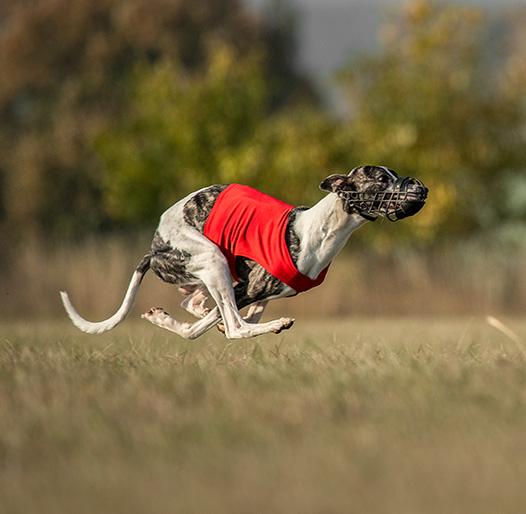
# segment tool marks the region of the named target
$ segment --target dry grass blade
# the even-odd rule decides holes
[[[517,333],[494,316],[487,316],[486,321],[489,325],[495,328],[507,336],[511,340],[515,343],[522,356],[526,358],[526,346]]]

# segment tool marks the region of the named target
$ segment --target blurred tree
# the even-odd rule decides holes
[[[494,25],[488,22],[482,9],[476,7],[441,4],[423,0],[408,1],[398,16],[390,18],[381,30],[385,48],[377,55],[353,60],[339,76],[352,112],[351,121],[345,129],[350,146],[359,147],[362,161],[385,163],[401,173],[422,178],[430,188],[430,200],[424,210],[409,224],[401,224],[396,230],[417,241],[437,241],[444,237],[456,237],[498,226],[507,216],[508,184],[523,178],[526,168],[525,131],[526,122],[524,88],[526,81],[526,53],[515,40],[513,45],[501,46],[502,38],[494,39],[490,30]],[[515,28],[508,19],[504,24],[509,34],[524,33],[526,26],[514,17]],[[526,210],[520,214],[525,221]]]
[[[265,79],[273,85],[273,107],[278,108],[297,96],[312,95],[312,89],[295,70],[289,69],[287,82],[276,79],[290,63],[273,54],[283,52],[282,46],[273,44],[275,34],[283,36],[289,28],[275,19],[270,23],[250,12],[236,0],[0,0],[0,235],[36,235],[42,233],[67,236],[104,227],[112,219],[101,209],[101,169],[91,150],[90,144],[95,134],[129,107],[129,77],[136,63],[172,62],[180,70],[198,72],[206,64],[210,50],[220,42],[228,44],[234,53],[241,58],[256,48],[260,49],[264,65]],[[291,44],[284,36],[279,41]]]
[[[100,133],[95,143],[106,169],[103,192],[105,203],[112,217],[127,222],[156,219],[160,211],[187,193],[213,183],[244,182],[294,203],[318,199],[320,194],[316,186],[329,170],[342,171],[338,164],[344,161],[343,153],[337,151],[336,124],[316,109],[296,107],[268,116],[267,107],[272,94],[264,75],[261,55],[257,52],[240,60],[229,46],[221,46],[211,52],[209,64],[202,72],[190,73],[170,62],[138,67],[134,76],[129,109],[125,110],[121,120]]]

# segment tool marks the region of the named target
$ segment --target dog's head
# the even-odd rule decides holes
[[[342,199],[344,212],[350,213],[357,213],[369,220],[373,221],[380,216],[386,217],[392,222],[416,214],[424,205],[427,197],[428,189],[417,179],[406,177],[400,177],[391,169],[381,166],[360,166],[355,168],[347,175],[332,175],[326,178],[320,185],[320,189],[337,194]]]

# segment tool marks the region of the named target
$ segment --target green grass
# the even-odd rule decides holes
[[[526,494],[526,349],[477,318],[469,319],[380,319],[327,322],[301,321],[286,334],[230,343],[216,332],[189,343],[147,324],[130,321],[104,336],[85,336],[66,323],[11,324],[0,327],[0,511],[12,514],[155,513],[224,514],[421,513],[523,513]],[[518,319],[506,322],[526,341],[526,323]]]

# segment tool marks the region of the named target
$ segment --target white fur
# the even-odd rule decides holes
[[[133,275],[121,307],[113,316],[106,320],[101,322],[89,322],[79,315],[72,304],[67,293],[63,291],[60,292],[63,304],[71,320],[81,331],[93,334],[98,334],[112,329],[124,320],[132,309],[143,275],[136,270]]]
[[[294,228],[301,240],[301,250],[297,265],[298,271],[314,280],[324,270],[345,245],[353,231],[367,223],[366,219],[357,214],[346,214],[341,207],[341,201],[336,194],[331,193],[310,209],[301,211],[297,215]]]

